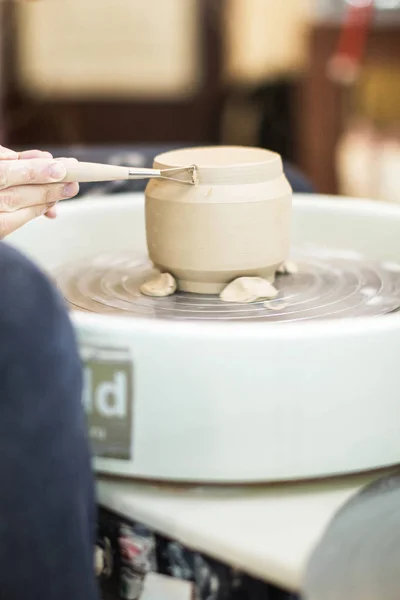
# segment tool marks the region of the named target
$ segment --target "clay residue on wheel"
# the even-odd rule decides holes
[[[165,297],[174,294],[177,288],[176,281],[172,275],[168,273],[162,273],[157,276],[147,281],[141,285],[140,290],[141,293],[147,296],[158,297]]]
[[[276,298],[278,294],[277,290],[268,280],[258,277],[242,277],[236,279],[227,285],[221,293],[220,295],[220,299],[225,302],[238,303],[249,303],[264,300],[270,300]]]
[[[300,271],[299,270],[298,266],[294,261],[288,260],[282,263],[282,264],[277,271],[277,275],[291,275],[296,274]]]

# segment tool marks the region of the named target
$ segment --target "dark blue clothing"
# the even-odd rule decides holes
[[[81,402],[81,366],[73,330],[62,300],[48,280],[34,265],[12,248],[0,242],[0,572],[0,600],[96,600],[98,595],[93,566],[95,514],[93,484],[84,413]]]

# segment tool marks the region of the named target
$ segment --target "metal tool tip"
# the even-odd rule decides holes
[[[180,183],[192,185],[197,185],[198,183],[197,167],[194,164],[189,166],[179,167],[172,167],[165,169],[159,171],[160,175],[157,177],[159,178]],[[184,173],[186,177],[182,178],[173,177],[172,175],[177,175],[181,173]],[[189,175],[189,178],[186,176]]]
[[[188,170],[191,176],[191,184],[194,185],[198,185],[199,182],[198,177],[197,166],[195,165],[193,165],[189,167]]]

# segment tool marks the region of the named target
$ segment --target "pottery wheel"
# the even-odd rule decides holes
[[[306,252],[302,251],[292,255],[299,268],[298,274],[278,276],[275,285],[279,291],[278,299],[268,302],[268,308],[261,302],[250,304],[226,304],[217,297],[183,293],[177,293],[167,298],[154,298],[143,296],[139,290],[141,284],[156,273],[148,259],[127,254],[109,254],[67,265],[57,271],[56,279],[63,294],[71,307],[78,310],[107,314],[116,313],[139,317],[186,320],[250,320],[282,322],[324,318],[338,318],[364,316],[377,316],[400,310],[400,265],[391,263],[376,263],[368,261],[357,255],[342,255],[337,252],[320,251]]]

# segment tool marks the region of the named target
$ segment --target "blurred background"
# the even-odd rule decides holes
[[[160,149],[183,145],[234,144],[262,146],[279,152],[289,164],[300,170],[318,192],[368,197],[400,203],[400,0],[43,0],[28,2],[0,0],[1,69],[0,74],[0,143],[12,147],[37,147],[54,149],[59,154],[150,167],[153,155]]]

